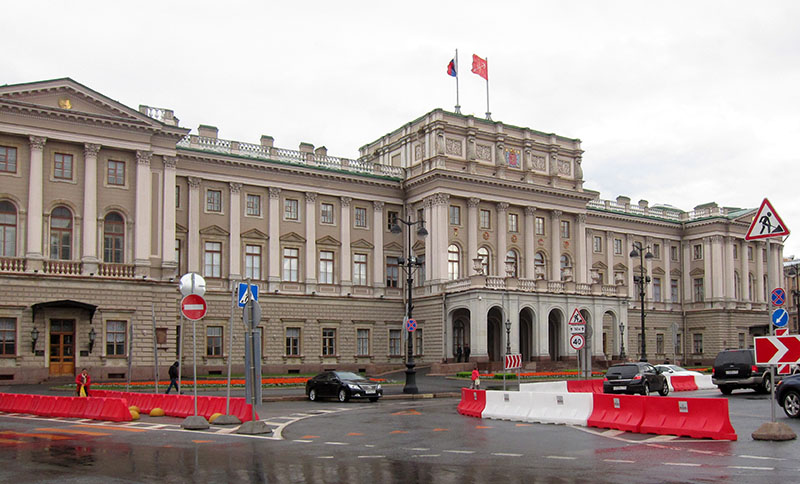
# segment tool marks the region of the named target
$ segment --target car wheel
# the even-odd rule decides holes
[[[770,393],[771,391],[771,379],[770,377],[765,375],[762,385],[759,390],[762,393]]]
[[[725,395],[730,395],[732,392],[733,388],[728,386],[719,386],[719,390]]]
[[[368,399],[370,400],[369,401],[373,403],[378,401],[379,398],[377,397],[372,397]]]
[[[310,389],[308,393],[308,397],[310,401],[316,401],[318,396],[316,391],[313,387],[312,389]]]
[[[642,393],[642,395],[646,396],[650,395],[650,388],[648,383],[645,383],[644,386]]]
[[[668,395],[670,391],[668,382],[665,380],[659,393],[662,396],[666,396]]]
[[[349,396],[346,389],[343,388],[339,390],[338,395],[338,400],[341,402],[346,402],[349,400]]]
[[[795,418],[800,417],[800,394],[796,391],[789,391],[784,398],[783,407],[784,411],[788,417]]]

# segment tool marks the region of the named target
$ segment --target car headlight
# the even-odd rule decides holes
[[[382,386],[379,384],[377,384],[376,389],[377,390],[382,390]]]
[[[352,390],[360,390],[360,387],[358,385],[354,384],[348,384],[348,387]]]

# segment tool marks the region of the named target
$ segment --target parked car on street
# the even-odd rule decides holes
[[[722,350],[716,357],[712,372],[712,381],[724,395],[729,395],[734,389],[743,388],[749,388],[761,393],[769,393],[771,388],[771,376],[768,365],[756,365],[754,351],[753,349]],[[776,375],[775,381],[780,381],[781,375]]]
[[[800,418],[800,375],[795,375],[787,377],[776,383],[776,398],[778,403],[784,410],[787,416],[793,418]]]
[[[666,376],[702,376],[702,373],[696,371],[688,370],[682,367],[677,365],[667,364],[654,365],[656,369],[662,371],[660,372]]]
[[[310,401],[315,401],[321,398],[336,398],[341,402],[346,402],[352,398],[365,398],[374,403],[382,396],[383,390],[380,384],[367,379],[357,374],[351,372],[337,371],[326,371],[318,374],[306,382],[305,392]]]
[[[649,395],[653,391],[657,391],[660,395],[665,396],[669,394],[669,386],[666,377],[652,365],[646,362],[633,362],[613,365],[607,370],[603,383],[603,392],[605,393]]]

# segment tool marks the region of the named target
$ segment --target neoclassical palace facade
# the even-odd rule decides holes
[[[190,368],[194,340],[201,374],[223,373],[229,355],[235,368],[243,368],[243,328],[237,307],[231,332],[232,287],[245,278],[258,285],[263,315],[258,329],[264,373],[310,372],[327,367],[374,371],[403,366],[407,258],[416,257],[411,291],[418,328],[412,335],[417,362],[423,365],[453,361],[458,347],[470,346],[472,361],[498,364],[508,344],[531,367],[573,360],[568,320],[577,308],[593,331],[588,346],[596,362],[639,356],[642,335],[638,280],[645,275],[646,351],[651,361],[669,359],[691,364],[710,361],[722,347],[747,347],[753,336],[767,332],[766,245],[743,240],[754,211],[706,204],[689,212],[621,197],[610,201],[583,187],[581,140],[435,109],[361,148],[357,160],[330,156],[325,148],[303,143],[295,150],[275,147],[269,135],[254,144],[220,139],[216,127],[201,125],[195,134],[181,126],[171,110],[142,106],[136,111],[69,78],[0,86],[0,381],[26,382],[67,375],[88,367],[96,379],[128,378],[152,377],[156,354],[164,372],[183,346],[183,368]],[[177,279],[187,271],[202,274],[207,282],[208,315],[193,325],[180,319]],[[776,242],[772,259],[780,271],[782,246]],[[630,254],[640,244],[643,256]],[[427,236],[416,233],[424,224]]]

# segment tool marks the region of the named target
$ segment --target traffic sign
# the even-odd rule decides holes
[[[257,300],[249,299],[245,305],[243,311],[243,322],[246,328],[250,330],[258,326],[261,319],[262,312],[260,303]]]
[[[504,368],[507,370],[512,369],[518,369],[522,367],[522,354],[513,354],[511,355],[505,355],[505,364]]]
[[[206,302],[203,297],[195,294],[189,294],[182,299],[181,304],[181,312],[187,319],[195,321],[202,319],[206,315],[207,309]]]
[[[786,294],[783,288],[777,288],[772,291],[771,296],[772,304],[775,306],[782,306],[785,302],[786,298]]]
[[[417,326],[417,324],[416,320],[412,319],[408,319],[406,323],[406,328],[408,332],[412,332],[416,330]]]
[[[206,291],[206,283],[203,277],[195,273],[187,273],[181,277],[179,284],[179,290],[183,296],[187,296],[191,294],[197,295],[203,297]]]
[[[570,334],[582,334],[586,332],[586,325],[576,324],[572,324],[568,326]]]
[[[772,206],[768,199],[765,198],[755,216],[745,237],[746,240],[753,240],[785,236],[789,235],[789,231],[777,213]]]
[[[238,288],[238,307],[244,307],[247,302],[248,302],[249,298],[247,290],[248,284],[246,283],[239,283]],[[250,284],[250,292],[254,300],[258,301],[258,285],[254,284]]]
[[[573,312],[571,317],[569,321],[569,324],[574,325],[586,325],[586,322],[583,316],[577,308],[573,311]]]
[[[787,336],[767,336],[754,338],[755,342],[755,356],[756,364],[773,364],[788,363],[793,364],[800,363],[800,336],[796,335],[791,335]]]
[[[791,373],[791,365],[787,364],[781,364],[776,368],[776,373],[782,375],[786,375]],[[788,335],[788,328],[775,328],[775,336],[781,336]]]
[[[578,350],[582,349],[584,347],[585,343],[585,339],[583,335],[584,334],[575,334],[570,337],[570,344],[573,349]]]
[[[783,308],[778,308],[773,311],[772,316],[772,321],[774,326],[779,327],[783,327],[787,325],[789,319],[789,315],[787,311]]]

